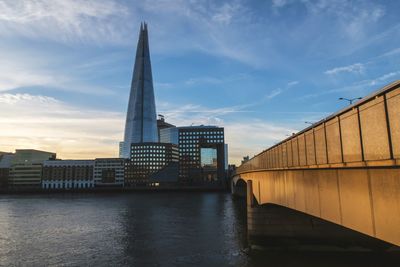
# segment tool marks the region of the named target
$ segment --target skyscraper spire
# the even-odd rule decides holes
[[[130,157],[130,147],[132,143],[154,142],[158,142],[157,123],[154,93],[150,57],[148,37],[147,24],[145,23],[141,23],[139,38],[137,47],[136,56],[132,80],[127,115],[126,120],[123,150],[123,155],[126,159]]]

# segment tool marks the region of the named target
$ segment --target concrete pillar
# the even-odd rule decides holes
[[[250,207],[251,209],[254,205],[254,197],[253,193],[252,180],[248,180],[247,183],[247,196],[246,194],[247,199],[246,200],[248,208]]]

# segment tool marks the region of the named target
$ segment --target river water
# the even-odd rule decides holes
[[[269,267],[290,266],[400,266],[399,258],[392,255],[357,253],[277,252],[247,252],[246,236],[245,207],[241,201],[233,200],[229,194],[221,193],[164,193],[82,194],[8,195],[0,196],[0,266],[188,266],[265,266]]]

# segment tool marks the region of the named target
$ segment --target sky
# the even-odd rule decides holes
[[[232,0],[228,1],[198,0],[0,0],[0,151],[30,148],[56,152],[59,158],[72,159],[118,156],[118,142],[122,140],[137,41],[141,20],[148,23],[150,48],[157,112],[164,115],[167,121],[178,126],[193,125],[217,125],[225,128],[225,139],[229,146],[229,162],[238,164],[243,156],[252,156],[307,126],[304,121],[315,122],[346,106],[346,102],[337,100],[341,97],[363,97],[400,78],[400,1],[328,0]]]

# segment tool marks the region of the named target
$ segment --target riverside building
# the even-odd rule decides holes
[[[206,185],[225,186],[225,166],[226,158],[224,136],[224,128],[215,126],[202,126],[173,127],[160,130],[160,142],[170,142],[178,145],[179,149],[179,182],[184,185]]]
[[[55,153],[36,150],[30,149],[18,149],[15,154],[11,162],[11,166],[9,174],[9,187],[14,188],[38,189],[41,188],[42,170],[42,166],[44,161],[49,160],[56,160],[56,155]]]
[[[160,143],[133,143],[131,146],[131,153],[130,160],[126,163],[125,172],[125,177],[127,185],[132,186],[155,186],[175,184],[178,182],[178,160],[179,162],[178,146],[170,143]]]
[[[125,159],[119,158],[96,158],[94,162],[94,181],[95,187],[120,187],[124,186]]]
[[[94,186],[93,174],[94,160],[48,160],[43,162],[42,183],[42,189],[74,189],[93,188]]]
[[[0,152],[0,188],[7,188],[8,186],[9,174],[12,160],[14,156],[14,153]]]

